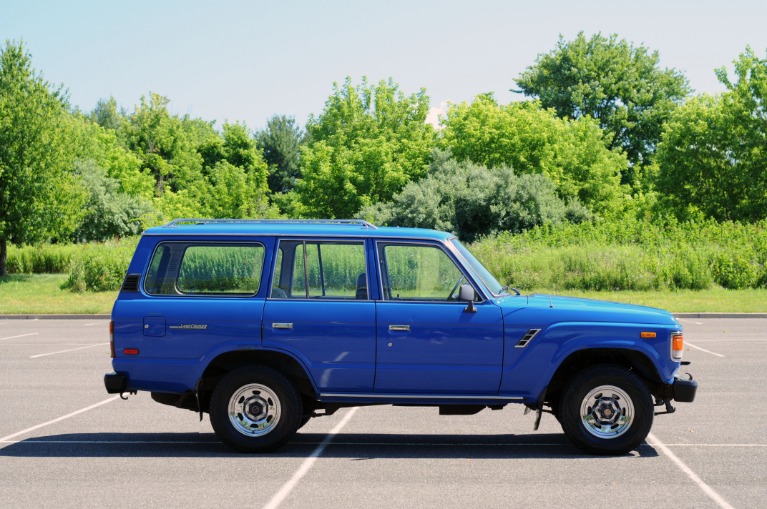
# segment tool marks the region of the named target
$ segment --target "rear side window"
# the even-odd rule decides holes
[[[253,295],[257,293],[260,287],[265,251],[263,245],[255,243],[241,244],[221,244],[165,243],[156,247],[145,281],[145,292],[155,295],[196,296],[205,295],[234,296]]]
[[[340,299],[368,299],[364,242],[306,241],[282,240],[279,245],[271,294],[271,298],[286,298],[309,299],[317,298]]]

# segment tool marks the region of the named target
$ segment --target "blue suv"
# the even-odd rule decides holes
[[[181,219],[146,231],[139,242],[112,313],[111,342],[114,372],[104,375],[107,392],[121,394],[149,391],[156,402],[209,414],[214,431],[223,442],[240,451],[261,452],[280,448],[310,418],[332,414],[340,408],[376,404],[433,406],[443,415],[467,415],[517,402],[537,412],[536,429],[543,411],[552,412],[573,444],[593,454],[622,454],[638,446],[649,433],[654,415],[675,411],[671,401],[692,402],[698,383],[678,376],[684,344],[681,327],[670,313],[658,309],[546,295],[523,295],[500,284],[452,234],[422,229],[376,227],[364,221],[216,220]]]

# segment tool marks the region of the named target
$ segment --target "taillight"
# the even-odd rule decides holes
[[[683,334],[680,332],[675,332],[671,334],[671,356],[672,360],[677,361],[681,361],[683,354],[684,343]]]
[[[109,325],[110,347],[110,353],[112,360],[116,357],[115,353],[114,334],[114,322],[110,321]]]

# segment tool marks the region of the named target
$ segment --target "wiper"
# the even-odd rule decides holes
[[[501,292],[506,292],[507,294],[509,289],[510,289],[509,285],[508,285],[501,287]],[[520,296],[521,294],[521,293],[518,289],[514,288],[511,288],[512,291],[515,292],[516,296]]]

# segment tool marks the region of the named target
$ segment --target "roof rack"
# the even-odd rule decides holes
[[[377,227],[368,221],[353,219],[211,219],[189,218],[179,218],[171,221],[163,226],[168,227],[175,227],[185,224],[197,225],[208,224],[323,224],[338,225],[359,226],[370,229],[377,229]]]

